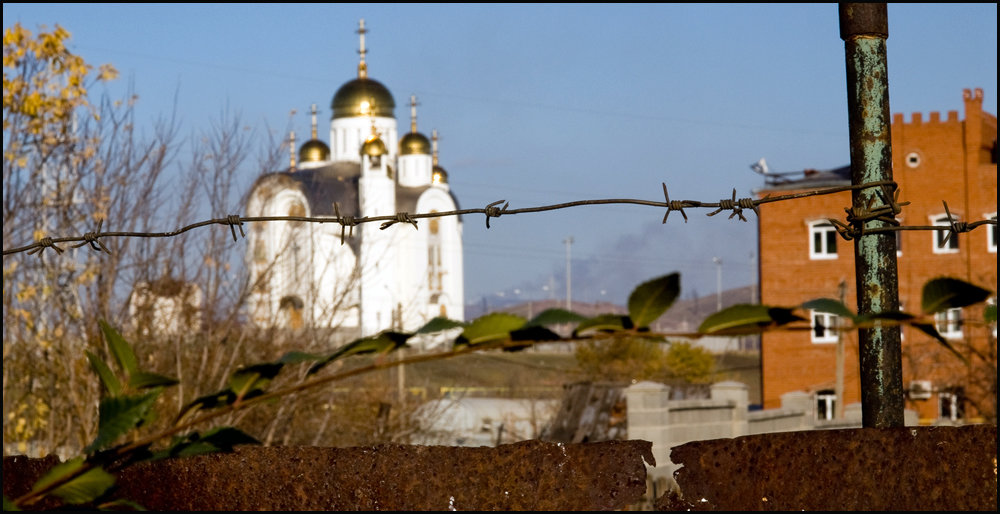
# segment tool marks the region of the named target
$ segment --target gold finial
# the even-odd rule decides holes
[[[311,123],[311,137],[313,140],[317,139],[317,109],[316,104],[312,104],[311,109],[311,116],[312,114]]]
[[[360,36],[360,48],[359,52],[360,56],[360,60],[358,68],[358,78],[367,78],[367,68],[365,58],[366,53],[365,44],[365,37],[366,31],[364,23],[364,19],[361,18],[358,33]]]
[[[295,135],[294,130],[290,132],[289,140],[290,158],[290,171],[294,172],[296,169],[296,162],[295,139]]]
[[[416,134],[417,130],[417,121],[416,108],[417,104],[416,100],[415,95],[411,95],[411,132]]]
[[[433,162],[434,166],[438,166],[438,133],[437,129],[431,130],[431,147],[432,149],[431,154],[433,158]]]

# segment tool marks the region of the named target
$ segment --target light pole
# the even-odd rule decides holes
[[[572,235],[563,241],[566,245],[566,310],[571,310],[571,246],[574,241]]]
[[[721,258],[717,257],[713,257],[713,261],[716,265],[717,271],[717,312],[721,311],[722,303],[722,280],[721,276],[722,270],[722,262]]]

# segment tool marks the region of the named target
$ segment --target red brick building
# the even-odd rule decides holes
[[[907,202],[898,218],[903,226],[948,225],[943,200],[954,219],[966,222],[997,218],[996,115],[982,111],[983,91],[964,90],[964,119],[955,111],[930,113],[929,120],[915,112],[907,122],[902,114],[894,114],[891,126],[893,177],[899,187],[899,202]],[[816,298],[840,298],[842,282],[844,303],[856,311],[853,242],[841,239],[827,219],[845,220],[845,208],[851,205],[850,191],[763,204],[759,214],[760,296],[762,304],[791,307]],[[935,319],[937,330],[972,361],[968,367],[923,332],[903,326],[902,365],[907,409],[917,410],[922,424],[943,418],[996,421],[996,324],[983,324],[983,305],[946,312]],[[919,314],[922,286],[930,279],[941,276],[959,278],[995,292],[991,300],[995,303],[997,286],[997,225],[985,225],[946,240],[947,232],[915,230],[897,232],[899,295],[903,311]],[[779,408],[781,395],[791,391],[806,391],[817,395],[817,416],[832,418],[836,410],[836,358],[839,333],[824,328],[837,321],[828,314],[810,312],[812,331],[774,331],[762,335],[762,382],[764,408]],[[851,184],[850,166],[828,171],[806,170],[798,173],[765,174],[766,186],[754,193],[761,197]],[[840,333],[844,350],[843,405],[860,402],[857,330]]]

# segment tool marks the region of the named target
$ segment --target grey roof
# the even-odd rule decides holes
[[[765,186],[755,192],[781,190],[791,190],[814,189],[846,185],[851,183],[851,166],[848,165],[829,170],[822,170],[808,169],[798,172],[765,175]]]

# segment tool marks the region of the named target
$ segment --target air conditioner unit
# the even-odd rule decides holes
[[[915,400],[925,400],[930,399],[933,389],[932,382],[928,380],[915,380],[910,383],[908,394],[910,399]]]

